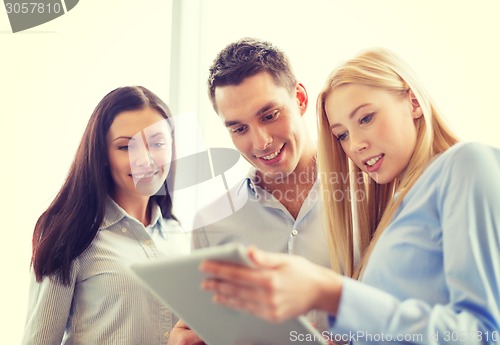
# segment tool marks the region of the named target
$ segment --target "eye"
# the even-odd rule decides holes
[[[359,122],[362,124],[365,124],[370,123],[375,113],[371,113],[367,115],[360,118]]]
[[[274,112],[267,114],[262,117],[262,121],[266,122],[275,119],[279,114],[279,110],[275,110]]]
[[[247,127],[248,126],[238,126],[240,127],[231,128],[230,130],[232,134],[242,134],[246,131]]]
[[[123,151],[128,151],[128,145],[122,145],[118,147],[118,150]]]
[[[337,140],[341,142],[346,140],[348,136],[348,132],[344,132],[342,133],[337,136]]]
[[[162,142],[157,142],[159,143],[153,143],[151,146],[154,148],[159,148],[157,149],[164,148],[166,145],[166,143]]]

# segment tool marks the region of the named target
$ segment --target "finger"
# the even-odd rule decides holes
[[[229,306],[249,310],[261,305],[265,307],[267,303],[268,297],[264,290],[235,285],[233,284],[218,280],[207,280],[202,283],[202,288],[206,290],[210,290],[214,292],[214,301]]]
[[[250,286],[236,284],[232,282],[216,279],[207,279],[202,282],[202,290],[212,291],[218,294],[225,295],[230,297],[243,296],[247,299],[256,299],[262,296],[261,289]]]
[[[213,301],[217,303],[233,309],[239,310],[253,314],[261,318],[271,322],[281,322],[287,318],[287,315],[283,313],[284,311],[279,300],[273,299],[265,289],[254,289],[238,288],[233,285],[218,281],[211,281],[210,284],[214,284],[210,287],[214,292]]]
[[[261,303],[261,301],[250,298],[251,299],[242,298],[241,296],[218,294],[214,294],[213,301],[219,304],[221,304],[232,309],[252,314],[270,322],[280,322],[284,320],[280,317],[278,317],[278,313],[274,309],[270,308],[268,304],[264,303]]]
[[[263,251],[258,249],[254,246],[249,246],[247,250],[247,254],[250,260],[259,268],[275,268],[281,266],[289,262],[289,256],[282,253],[272,253]]]
[[[179,320],[174,327],[178,328],[189,329],[191,328],[182,320]]]
[[[216,279],[223,280],[237,284],[241,286],[248,286],[255,285],[254,281],[259,279],[260,275],[258,274],[252,269],[236,265],[218,262],[216,261],[204,261],[200,266],[200,270],[211,277],[207,279]]]

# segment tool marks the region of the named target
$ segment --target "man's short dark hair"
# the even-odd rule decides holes
[[[238,85],[246,78],[257,74],[261,72],[267,72],[272,76],[276,84],[283,87],[292,92],[296,85],[297,81],[287,57],[281,50],[269,42],[251,38],[245,38],[230,44],[220,51],[209,70],[208,85],[209,96],[215,110],[217,111],[215,99],[215,88],[230,85]]]

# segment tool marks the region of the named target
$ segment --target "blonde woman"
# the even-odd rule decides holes
[[[350,274],[359,281],[312,264],[303,258],[267,253],[250,247],[248,254],[260,269],[254,270],[210,262],[203,263],[202,270],[212,276],[202,286],[215,292],[214,300],[230,307],[248,311],[275,323],[317,308],[330,314],[331,333],[325,334],[331,341],[360,343],[385,342],[433,344],[438,343],[499,343],[500,337],[500,150],[476,143],[460,143],[446,126],[430,99],[403,62],[387,50],[370,50],[362,53],[334,70],[318,99],[318,113],[320,133],[319,166],[326,206],[332,252],[338,255],[331,259],[334,267]],[[363,258],[357,270],[353,262],[353,244],[358,240]]]

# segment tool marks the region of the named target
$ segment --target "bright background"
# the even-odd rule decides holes
[[[500,147],[498,97],[500,74],[498,40],[500,25],[497,19],[500,7],[497,0],[456,1],[346,0],[313,0],[308,2],[295,0],[181,0],[117,0],[95,1],[82,0],[74,9],[56,20],[23,32],[12,34],[6,13],[0,8],[0,98],[3,135],[0,139],[3,155],[0,176],[2,182],[0,214],[3,234],[0,251],[2,282],[0,298],[0,319],[2,343],[20,343],[26,313],[28,272],[32,230],[37,218],[49,204],[62,184],[89,116],[100,99],[109,91],[119,86],[140,84],[148,87],[169,103],[179,121],[178,136],[179,155],[184,156],[212,147],[231,147],[230,139],[211,107],[206,94],[207,70],[217,52],[230,42],[245,36],[253,36],[271,41],[283,49],[290,57],[297,75],[309,91],[310,105],[307,115],[311,131],[315,134],[314,103],[328,73],[342,60],[365,48],[379,46],[390,48],[404,58],[414,69],[451,125],[463,139],[474,140]],[[222,191],[221,179],[213,179],[201,187],[182,190],[176,196],[176,207],[187,228],[193,211]],[[241,161],[228,175],[229,183],[235,182],[248,167]]]

